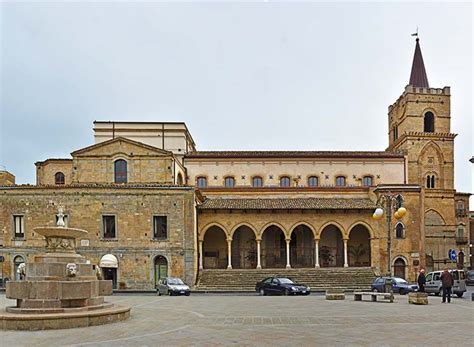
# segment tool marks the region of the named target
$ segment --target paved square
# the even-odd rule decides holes
[[[395,303],[379,302],[355,302],[352,295],[347,295],[345,301],[326,301],[323,296],[293,297],[272,297],[221,295],[193,295],[189,297],[161,297],[149,295],[115,295],[107,300],[133,306],[130,320],[110,325],[65,330],[29,332],[0,331],[0,341],[3,346],[55,346],[64,345],[87,346],[129,346],[134,345],[187,346],[192,345],[203,346],[237,345],[242,346],[327,345],[390,346],[408,345],[425,346],[446,346],[445,340],[452,346],[470,346],[474,340],[474,304],[466,298],[454,298],[451,304],[442,304],[439,297],[429,296],[429,306],[409,305],[407,296],[396,296]],[[14,303],[2,294],[0,298],[0,306]]]

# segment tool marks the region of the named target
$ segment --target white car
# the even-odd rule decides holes
[[[440,295],[442,292],[441,275],[444,271],[432,271],[434,272],[429,272],[426,276],[425,293],[433,293],[436,295]],[[452,293],[456,295],[461,298],[466,290],[466,276],[464,270],[449,270],[454,280],[454,284],[452,289]]]
[[[166,277],[167,278],[160,279],[156,288],[157,291],[157,295],[184,295],[189,296],[191,292],[189,286],[184,283],[180,278]]]

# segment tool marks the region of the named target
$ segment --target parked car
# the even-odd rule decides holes
[[[261,295],[310,295],[310,287],[303,284],[299,284],[287,277],[268,277],[261,281],[256,283],[256,291]]]
[[[432,271],[434,272],[429,272],[426,276],[425,292],[429,293],[433,293],[438,296],[442,292],[441,285],[441,275],[443,271]],[[462,297],[466,291],[466,273],[462,270],[452,270],[448,271],[452,274],[454,281],[454,285],[452,289],[452,293],[457,295],[458,297]]]
[[[373,282],[371,286],[372,291],[377,292],[384,292],[387,280],[390,279],[392,282],[392,290],[394,293],[398,293],[402,295],[418,290],[418,285],[414,284],[410,284],[405,280],[401,278],[397,277],[377,277]]]
[[[467,270],[466,277],[466,285],[474,285],[474,270],[469,270],[468,272]]]
[[[157,289],[157,295],[184,295],[189,296],[191,292],[189,286],[184,283],[180,278],[166,277],[167,278],[160,279],[157,286],[156,291]]]

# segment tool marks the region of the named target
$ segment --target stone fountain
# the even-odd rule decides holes
[[[6,297],[10,299],[16,299],[18,304],[14,307],[6,307],[5,311],[0,311],[0,329],[25,330],[60,329],[106,324],[127,319],[130,315],[130,308],[105,302],[103,295],[112,295],[112,281],[99,279],[98,274],[84,257],[75,252],[76,240],[84,237],[89,233],[85,230],[65,227],[63,210],[60,206],[58,213],[57,227],[39,227],[34,229],[35,232],[45,237],[47,253],[35,256],[33,263],[28,263],[24,269],[24,280],[16,281],[9,281],[6,286]]]

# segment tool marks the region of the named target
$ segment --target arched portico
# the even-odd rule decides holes
[[[208,228],[205,231],[202,243],[200,243],[200,259],[200,267],[207,268],[212,268],[216,269],[221,268],[226,268],[228,264],[228,251],[227,236],[224,230],[220,227],[216,225],[213,225]]]
[[[290,263],[292,267],[302,268],[305,267],[313,267],[315,259],[315,250],[314,233],[308,226],[304,224],[300,224],[295,227],[291,232],[290,249]]]
[[[256,268],[257,264],[257,245],[255,231],[246,225],[241,225],[234,230],[232,234],[231,260],[232,268],[247,269]]]
[[[347,240],[343,240],[343,231],[339,227],[334,224],[329,224],[323,228],[320,235],[319,246],[319,263],[321,267],[340,267],[347,266]]]
[[[286,244],[288,243],[288,249],[289,247],[289,239],[287,243],[284,231],[278,226],[273,224],[268,226],[263,230],[262,235],[261,257],[262,267],[269,268],[282,268],[288,265],[287,258],[287,248]]]
[[[352,267],[367,267],[371,266],[371,255],[370,232],[366,225],[361,224],[357,224],[351,228],[349,233],[348,248],[348,265]]]

